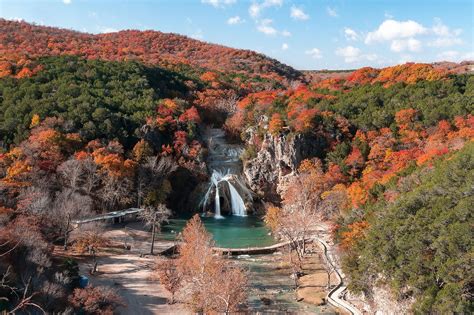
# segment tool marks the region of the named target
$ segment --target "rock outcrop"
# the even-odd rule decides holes
[[[314,157],[322,157],[323,151],[327,144],[325,139],[313,135],[303,134],[296,135],[287,133],[276,136],[266,134],[260,149],[255,158],[249,160],[244,163],[244,174],[249,186],[258,196],[264,200],[280,200],[280,196],[278,193],[278,185],[284,181],[286,177],[296,171],[302,160]]]

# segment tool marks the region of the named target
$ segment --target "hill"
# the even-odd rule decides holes
[[[112,33],[94,35],[70,30],[36,25],[23,22],[19,22],[0,19],[0,54],[5,61],[15,61],[22,57],[32,58],[41,56],[60,55],[76,55],[94,59],[112,60],[116,61],[129,60],[138,60],[148,64],[164,66],[169,68],[184,64],[216,71],[243,73],[249,75],[259,75],[265,77],[270,77],[292,79],[300,77],[301,73],[290,67],[266,56],[249,50],[241,50],[204,42],[173,33],[164,33],[156,31],[145,31],[129,30]]]

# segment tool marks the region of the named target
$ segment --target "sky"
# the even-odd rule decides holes
[[[54,26],[92,33],[113,32],[126,29],[153,30],[183,34],[196,39],[242,49],[250,49],[277,59],[300,70],[319,69],[352,69],[364,66],[382,67],[411,61],[422,62],[474,60],[474,0],[254,0],[53,0],[0,0],[0,17],[7,19],[23,20],[43,25]]]

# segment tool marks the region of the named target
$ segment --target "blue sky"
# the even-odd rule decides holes
[[[474,58],[474,0],[434,0],[430,1],[380,0],[186,0],[89,0],[0,0],[0,16],[7,19],[22,19],[29,22],[72,29],[92,33],[110,32],[126,29],[149,29],[182,34],[198,39],[233,47],[255,50],[277,59],[298,69],[349,69],[368,65],[378,67],[402,63],[407,61],[430,62],[442,60],[460,61]]]

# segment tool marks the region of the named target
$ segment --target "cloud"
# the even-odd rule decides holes
[[[360,49],[352,46],[348,46],[343,48],[338,48],[335,53],[339,56],[344,57],[345,62],[347,63],[351,63],[356,61],[360,56]]]
[[[257,31],[269,36],[273,36],[280,35],[286,37],[290,37],[291,35],[290,31],[284,30],[281,32],[275,28],[272,24],[273,24],[273,20],[271,19],[263,19],[257,21]]]
[[[369,44],[374,42],[389,41],[397,39],[412,38],[418,35],[424,34],[428,31],[424,26],[416,22],[411,20],[403,21],[398,21],[390,19],[384,21],[378,28],[377,30],[368,33],[365,39],[365,43]]]
[[[289,46],[287,43],[283,43],[281,47],[282,50],[286,50],[290,47]]]
[[[393,40],[391,44],[390,49],[395,52],[409,51],[413,52],[417,52],[421,50],[421,43],[419,40],[412,38],[408,38],[410,39],[399,39]]]
[[[21,22],[26,21],[22,18],[16,17],[12,17],[7,19],[13,21],[17,22]]]
[[[118,29],[117,29],[110,27],[100,27],[100,33],[107,33],[118,32]]]
[[[448,47],[457,45],[461,45],[464,43],[462,39],[458,38],[442,37],[440,37],[428,43],[429,46],[436,47]]]
[[[302,9],[292,5],[290,13],[291,18],[295,19],[296,20],[307,20],[309,19],[309,15],[305,13]]]
[[[72,3],[72,0],[63,0],[63,3],[67,5]]]
[[[451,51],[445,51],[438,54],[437,56],[440,60],[447,61],[457,61],[459,57],[460,53],[457,51],[449,50]]]
[[[236,16],[232,17],[227,20],[227,24],[232,25],[241,24],[245,22],[245,20],[241,19],[240,16]]]
[[[262,19],[257,26],[257,30],[260,32],[265,34],[266,35],[273,36],[277,34],[278,32],[271,24],[274,22],[270,19]]]
[[[213,6],[217,8],[220,7],[222,7],[233,4],[237,1],[235,0],[202,0],[200,1],[204,4],[208,4]]]
[[[437,56],[439,60],[444,61],[449,61],[458,62],[466,60],[473,60],[474,58],[474,52],[466,53],[462,53],[458,51],[452,50],[447,50],[449,51],[444,51],[438,54]]]
[[[357,61],[365,60],[369,61],[373,61],[377,60],[378,56],[375,54],[362,54],[360,49],[352,46],[347,46],[342,48],[338,48],[335,52],[336,55],[343,57],[345,62],[348,63],[353,63]]]
[[[312,48],[312,49],[305,51],[305,55],[306,54],[310,56],[315,59],[321,59],[322,57],[321,51],[317,48]]]
[[[431,29],[432,33],[438,37],[433,40],[427,45],[434,47],[448,47],[458,45],[460,45],[464,43],[462,39],[458,37],[462,33],[462,29],[458,29],[452,30],[447,26],[442,23],[441,19],[435,17],[435,23]]]
[[[249,14],[252,18],[256,18],[260,16],[261,12],[263,9],[275,6],[282,6],[283,2],[283,0],[265,0],[262,2],[258,2],[260,3],[255,2],[251,4],[248,10]]]
[[[326,11],[329,16],[333,17],[337,17],[339,16],[335,8],[332,8],[328,6],[327,8],[326,6]]]
[[[441,19],[437,18],[435,18],[435,24],[432,28],[433,33],[436,35],[444,37],[451,37],[458,36],[462,33],[462,29],[458,29],[452,30],[447,26],[443,24]]]
[[[260,14],[261,8],[259,4],[253,3],[249,8],[249,13],[251,17],[255,18],[259,16]]]
[[[204,37],[203,33],[201,29],[197,29],[194,33],[190,35],[191,38],[199,40],[202,40]]]
[[[357,32],[350,28],[346,27],[345,26],[344,31],[345,39],[354,41],[358,39],[359,35],[358,36]]]

